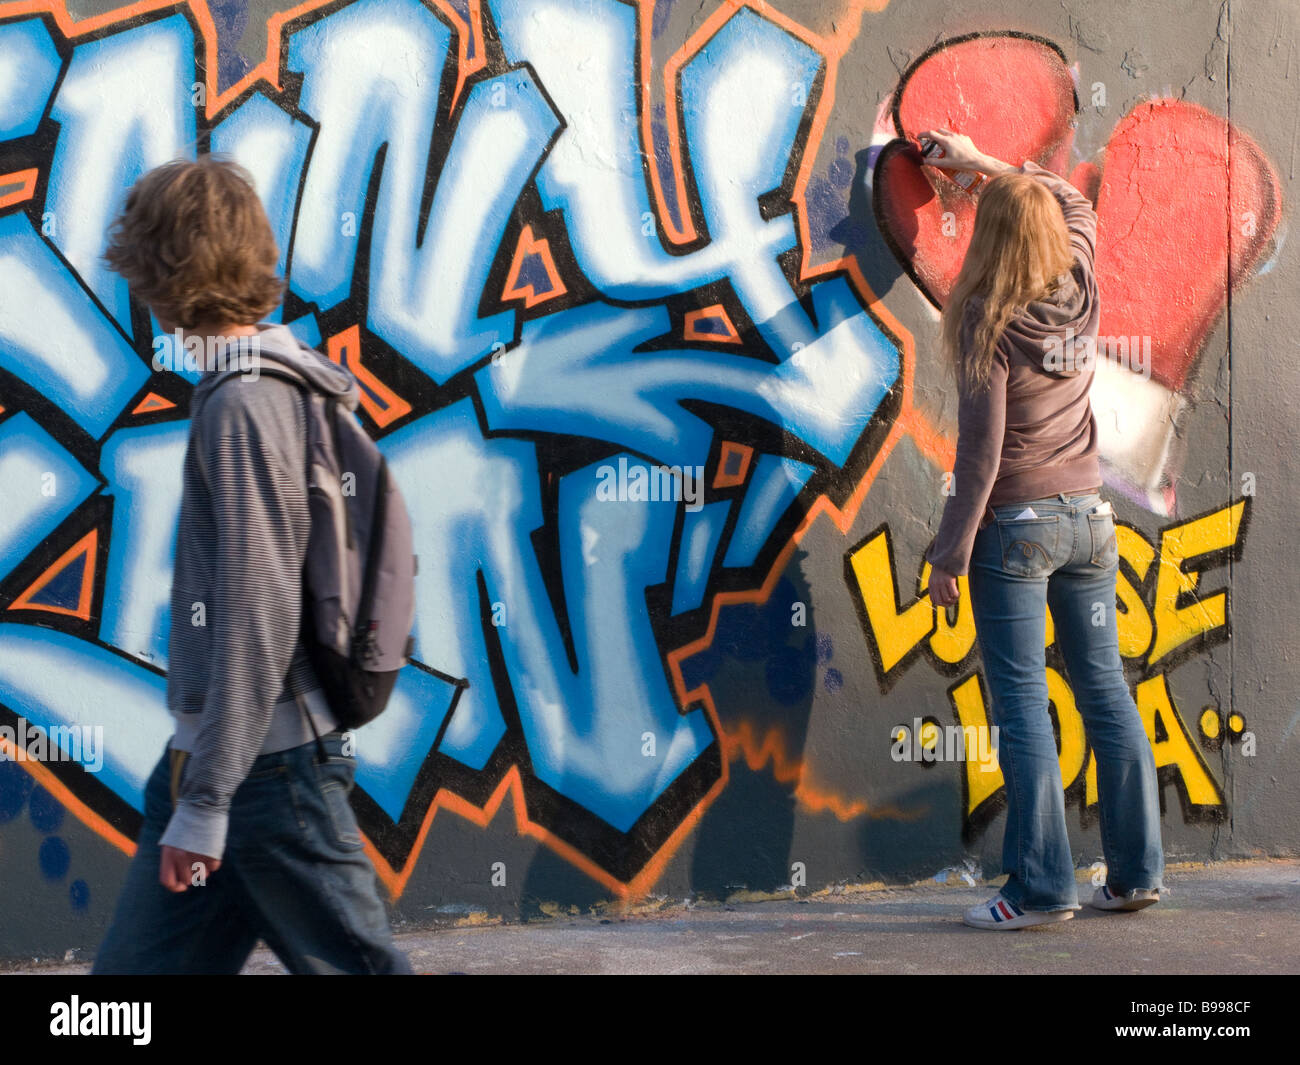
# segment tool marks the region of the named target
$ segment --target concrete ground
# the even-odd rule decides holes
[[[417,972],[479,974],[956,973],[967,974],[1275,974],[1300,972],[1300,861],[1264,860],[1171,866],[1166,873],[1167,894],[1160,904],[1137,913],[1103,914],[1085,907],[1072,920],[1042,928],[996,933],[967,928],[960,921],[962,910],[993,895],[997,882],[972,886],[955,875],[902,888],[848,887],[801,897],[736,898],[724,903],[643,902],[621,914],[563,915],[508,926],[474,914],[453,925],[397,935]],[[243,972],[272,975],[286,971],[269,951],[258,949]],[[31,965],[11,972],[72,974],[88,972],[88,965]],[[1081,902],[1092,896],[1086,873],[1080,873]]]

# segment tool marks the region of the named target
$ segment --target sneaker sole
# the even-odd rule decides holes
[[[1144,909],[1159,902],[1159,898],[1144,898],[1133,900],[1126,900],[1116,905],[1103,906],[1089,903],[1091,907],[1102,912],[1132,912]]]
[[[963,923],[968,926],[984,930],[1007,931],[1062,922],[1073,918],[1075,911],[1069,910],[1061,911],[1034,911],[1026,912],[1022,916],[1001,922],[971,920],[968,915],[963,915]]]

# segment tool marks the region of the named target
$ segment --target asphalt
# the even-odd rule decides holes
[[[396,935],[417,973],[434,974],[1007,974],[1279,974],[1300,972],[1300,860],[1255,860],[1169,866],[1162,903],[1137,913],[1100,913],[1086,907],[1061,924],[1009,932],[980,931],[961,924],[962,910],[991,897],[1000,881],[972,884],[955,869],[944,878],[904,887],[846,886],[804,896],[738,896],[721,903],[654,898],[597,913],[556,915],[522,924],[502,924],[483,914],[465,914],[449,925]],[[75,974],[88,972],[89,965],[60,963],[6,968],[10,973]],[[243,971],[248,975],[286,972],[271,952],[259,948]],[[1092,896],[1086,874],[1080,873],[1080,901]]]

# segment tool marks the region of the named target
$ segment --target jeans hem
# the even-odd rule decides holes
[[[1077,900],[1072,903],[1062,903],[1045,906],[1027,906],[1022,899],[1015,899],[1000,891],[1002,898],[1011,903],[1021,910],[1027,913],[1034,912],[1057,912],[1063,910],[1079,910],[1083,907]]]
[[[1119,889],[1107,882],[1106,886],[1113,896],[1129,899],[1134,898],[1137,892],[1161,892],[1165,889],[1162,883],[1151,887],[1146,887]]]

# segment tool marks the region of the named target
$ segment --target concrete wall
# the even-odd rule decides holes
[[[417,650],[386,715],[359,733],[357,806],[373,860],[401,918],[533,914],[610,902],[998,872],[1002,778],[970,761],[897,760],[896,731],[985,723],[986,698],[967,600],[949,617],[921,595],[955,441],[955,400],[937,359],[937,315],[968,240],[974,202],[943,179],[923,176],[889,142],[937,123],[964,130],[995,155],[1034,159],[1068,176],[1098,202],[1102,335],[1131,338],[1128,364],[1105,363],[1094,386],[1110,498],[1121,521],[1121,649],[1157,756],[1170,860],[1296,853],[1297,571],[1288,463],[1297,447],[1297,259],[1284,242],[1296,165],[1296,10],[1280,0],[974,4],[785,0],[775,5],[661,0],[358,0],[285,16],[273,3],[0,2],[0,727],[0,956],[49,956],[98,944],[140,824],[141,786],[171,731],[164,700],[170,564],[192,371],[153,371],[153,325],[96,259],[125,188],[148,167],[207,148],[232,153],[252,170],[280,241],[290,290],[282,318],[365,384],[364,417],[406,489],[421,553]],[[1093,765],[1055,645],[1046,659],[1079,865],[1100,861]],[[90,742],[60,755],[38,730]]]

